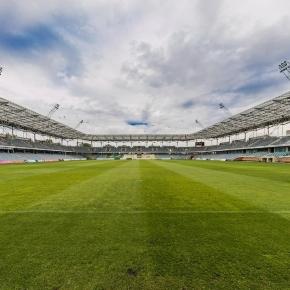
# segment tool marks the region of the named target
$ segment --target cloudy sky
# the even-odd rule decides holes
[[[1,96],[44,114],[56,103],[60,104],[60,110],[52,117],[73,127],[82,119],[87,122],[81,126],[83,131],[93,133],[178,133],[192,132],[199,129],[195,120],[206,126],[265,100],[269,99],[289,90],[290,84],[278,71],[277,66],[282,60],[290,58],[290,0],[173,0],[124,1],[120,0],[45,0],[0,0],[0,64],[4,69],[0,82]],[[221,102],[227,107],[229,111],[218,108]]]

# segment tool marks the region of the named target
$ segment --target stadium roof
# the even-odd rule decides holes
[[[269,126],[285,122],[290,121],[290,91],[278,97],[235,115],[221,122],[215,124],[195,133],[189,134],[142,134],[120,135],[97,135],[85,134],[68,126],[28,109],[11,102],[3,98],[0,98],[0,124],[37,133],[64,139],[78,139],[90,141],[185,141],[190,140],[218,138]]]
[[[132,135],[126,134],[122,134],[124,135],[87,135],[87,140],[100,141],[185,141],[190,140],[189,137],[191,135],[185,134],[130,134]]]
[[[194,134],[195,137],[204,139],[211,138],[217,138],[227,136],[256,129],[274,125],[289,121],[290,119],[290,92],[289,92],[242,112],[231,117],[225,120],[204,129]]]
[[[65,139],[74,139],[84,137],[86,135],[82,133],[61,123],[49,118],[49,117],[42,115],[0,97],[0,124],[13,127],[17,129],[27,130],[32,132]]]

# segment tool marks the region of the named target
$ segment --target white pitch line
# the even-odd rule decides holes
[[[162,214],[290,214],[290,210],[265,211],[259,210],[238,211],[222,210],[188,210],[184,211],[180,210],[164,211],[160,210],[152,211],[148,210],[148,211],[144,210],[136,211],[108,211],[86,210],[0,210],[0,214],[27,214],[31,213],[31,214],[35,213],[44,214],[157,214],[155,213]]]

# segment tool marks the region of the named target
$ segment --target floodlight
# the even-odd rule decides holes
[[[290,62],[285,60],[286,61],[284,61],[280,64],[279,65],[279,69],[280,73],[284,74],[287,79],[290,80]]]
[[[59,109],[60,105],[58,104],[57,104],[53,105],[53,106],[49,112],[47,116],[49,118],[51,118],[54,113]]]

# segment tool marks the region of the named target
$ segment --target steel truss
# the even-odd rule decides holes
[[[98,135],[86,134],[79,131],[59,122],[9,101],[0,97],[0,124],[4,126],[62,139],[75,139],[89,141],[98,141],[127,142],[140,141],[144,142],[151,141],[185,141],[201,139],[214,139],[229,136],[240,133],[284,123],[290,121],[290,92],[287,93],[240,113],[232,116],[220,122],[192,134],[134,134],[128,135],[124,134],[114,135]]]

